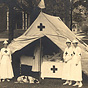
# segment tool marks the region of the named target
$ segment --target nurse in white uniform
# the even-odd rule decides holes
[[[5,80],[10,81],[9,79],[12,79],[14,76],[12,67],[12,63],[10,62],[12,62],[11,53],[10,49],[8,48],[7,47],[8,42],[7,41],[4,41],[3,45],[4,43],[4,48],[1,49],[1,61],[0,74],[2,81],[3,83]]]
[[[72,51],[71,42],[68,38],[66,42],[67,47],[64,52],[63,57],[64,61],[63,65],[62,78],[62,79],[67,81],[64,83],[62,84],[65,85],[67,84],[70,85],[72,84],[71,79],[71,67],[72,55]]]
[[[73,81],[77,81],[76,82],[73,86],[83,87],[82,86],[82,81],[81,83],[82,79],[82,73],[81,62],[81,58],[82,52],[81,54],[81,49],[78,45],[78,41],[76,40],[75,40],[71,43],[73,43],[73,55],[72,59],[71,72],[71,76]]]

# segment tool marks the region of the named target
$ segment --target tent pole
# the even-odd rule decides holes
[[[41,11],[42,13],[42,8]]]
[[[40,37],[40,70],[39,77],[40,75],[39,79],[41,83],[41,63],[42,55],[41,57],[42,52],[41,54],[42,47],[41,49],[42,45],[42,39]]]
[[[70,0],[71,4],[70,7],[71,5],[70,9],[71,7],[71,21],[70,28],[72,32],[72,26],[73,22],[72,24],[73,20],[72,17],[73,13],[72,15],[73,11],[73,0]]]
[[[20,76],[21,74],[21,61],[20,63]]]

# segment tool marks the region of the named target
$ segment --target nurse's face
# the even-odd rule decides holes
[[[4,44],[4,48],[7,48],[7,44]]]
[[[70,44],[72,43],[68,42],[66,43],[67,47],[70,47],[72,45]]]
[[[78,43],[73,43],[73,46],[76,47],[78,46]]]

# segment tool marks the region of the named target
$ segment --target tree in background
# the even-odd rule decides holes
[[[76,2],[73,3],[73,17],[72,17],[73,21],[75,21],[76,23],[78,23],[79,28],[84,32],[84,30],[87,31],[87,28],[86,25],[85,25],[87,21],[88,18],[88,0],[77,0]],[[84,23],[85,23],[85,24]],[[84,24],[84,25],[83,25]],[[85,27],[84,27],[85,26]]]
[[[84,31],[87,36],[88,34],[88,25],[84,25],[83,27],[82,25],[83,33]]]
[[[82,31],[87,35],[88,35],[88,18],[86,18],[86,22],[85,20],[81,25],[82,27]]]

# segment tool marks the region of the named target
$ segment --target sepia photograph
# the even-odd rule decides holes
[[[0,0],[0,88],[88,88],[88,0]]]

